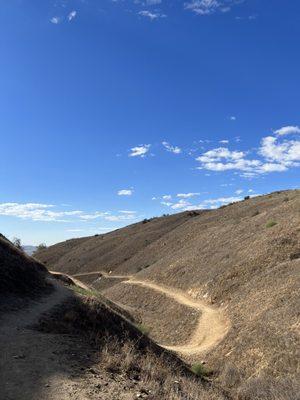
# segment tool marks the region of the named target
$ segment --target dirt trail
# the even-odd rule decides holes
[[[131,275],[125,275],[127,276],[121,275],[113,275],[103,271],[94,271],[92,272],[76,274],[72,275],[71,279],[73,277],[77,278],[86,276],[97,275],[103,276],[107,278],[118,279],[130,279],[134,277]]]
[[[230,322],[224,314],[223,310],[211,306],[202,301],[194,299],[181,290],[164,286],[148,281],[137,280],[132,276],[125,276],[108,274],[102,271],[96,271],[91,273],[76,275],[76,277],[94,274],[100,274],[106,278],[117,279],[126,279],[121,282],[121,284],[126,284],[135,285],[151,289],[163,294],[184,306],[192,308],[200,313],[198,324],[188,343],[182,345],[170,346],[161,346],[167,349],[176,352],[185,356],[191,356],[205,353],[206,352],[215,346],[225,337],[229,330],[230,326]]]
[[[73,296],[73,292],[51,280],[55,288],[51,294],[29,304],[26,308],[0,316],[0,400],[71,400],[95,400],[100,398],[93,388],[99,381],[98,377],[88,373],[88,362],[92,362],[92,359],[86,359],[90,349],[81,341],[69,336],[41,333],[29,327],[37,323],[41,315]]]

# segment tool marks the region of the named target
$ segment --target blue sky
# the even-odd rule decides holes
[[[0,185],[0,231],[9,237],[20,237],[25,244],[52,243],[74,237],[106,232],[144,218],[196,208],[213,208],[248,195],[261,194],[276,190],[299,187],[300,143],[300,50],[300,5],[298,1],[228,0],[134,0],[57,0],[51,1],[12,0],[0,2],[0,42],[1,62],[0,85]]]

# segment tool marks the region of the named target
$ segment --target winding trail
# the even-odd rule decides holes
[[[106,278],[117,279],[124,279],[120,284],[135,285],[151,289],[164,295],[185,306],[193,309],[200,313],[199,322],[198,320],[197,326],[190,338],[189,342],[182,345],[170,346],[161,346],[167,349],[176,352],[185,356],[190,356],[202,354],[210,350],[223,340],[230,328],[230,321],[225,315],[222,309],[214,307],[200,300],[195,299],[178,289],[167,287],[153,282],[136,279],[132,276],[114,275],[106,273],[102,271],[97,271],[85,274],[77,274],[76,277],[81,277],[89,275],[98,274]]]

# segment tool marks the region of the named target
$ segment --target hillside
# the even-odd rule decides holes
[[[0,235],[0,311],[9,306],[10,303],[17,302],[19,298],[23,303],[25,298],[31,298],[48,288],[50,286],[46,281],[46,277],[48,273],[47,269],[39,262],[28,256],[23,252],[19,250],[9,241],[2,235]]]
[[[300,228],[300,191],[285,191],[257,197],[210,211],[187,212],[155,219],[100,236],[73,240],[50,247],[37,255],[51,269],[71,274],[101,290],[111,300],[121,305],[139,321],[149,328],[150,334],[156,341],[172,347],[181,344],[179,354],[188,361],[204,360],[210,367],[219,372],[225,382],[229,375],[241,375],[239,379],[255,379],[296,377],[299,372],[299,348]],[[143,290],[133,280],[156,283],[161,288],[170,288],[205,304],[222,315],[224,336],[206,351],[194,349],[188,338],[193,336],[197,322],[194,315],[201,321],[201,310],[195,310],[170,300],[170,295],[147,289]],[[205,331],[209,335],[209,326]]]
[[[192,400],[199,398],[206,400],[225,400],[229,398],[205,379],[206,371],[200,368],[196,375],[177,357],[161,348],[145,335],[131,322],[129,314],[127,320],[121,315],[118,308],[100,296],[96,296],[84,285],[76,287],[76,280],[72,281],[62,275],[56,276],[58,282],[49,274],[44,266],[13,246],[5,237],[0,236],[0,306],[2,310],[0,328],[0,374],[1,400],[54,400],[85,399],[122,400],[137,399]],[[66,285],[59,284],[62,280]]]

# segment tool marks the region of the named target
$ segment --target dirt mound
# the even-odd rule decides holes
[[[4,307],[4,304],[7,304],[10,298],[18,298],[22,299],[28,297],[32,297],[40,292],[49,286],[45,279],[48,273],[46,268],[39,262],[28,256],[14,246],[2,234],[0,237],[0,307]]]
[[[299,344],[300,232],[300,192],[295,190],[275,193],[250,199],[215,210],[196,213],[184,213],[152,220],[145,224],[141,223],[98,237],[80,239],[71,249],[64,243],[58,245],[61,257],[57,258],[57,246],[50,247],[37,256],[43,261],[56,260],[52,268],[56,270],[80,274],[95,271],[112,271],[112,275],[133,275],[134,279],[153,283],[185,292],[187,296],[206,302],[208,306],[215,306],[230,322],[230,329],[222,341],[207,352],[189,357],[192,362],[203,359],[216,370],[221,370],[225,364],[233,365],[236,370],[242,371],[245,378],[257,379],[264,376],[277,378],[284,376],[296,377],[299,372]],[[138,311],[143,323],[152,327],[156,340],[165,343],[166,331],[177,331],[177,343],[182,340],[182,345],[186,344],[187,330],[192,337],[194,333],[194,323],[182,325],[177,313],[162,296],[148,290],[143,291],[139,286],[122,283],[116,279],[113,285],[105,285],[105,294],[112,300]],[[160,332],[159,325],[162,317],[166,328]],[[149,308],[153,300],[152,321],[149,316]],[[94,282],[89,274],[89,282]],[[95,281],[100,278],[96,274]],[[156,318],[160,312],[161,318]]]

